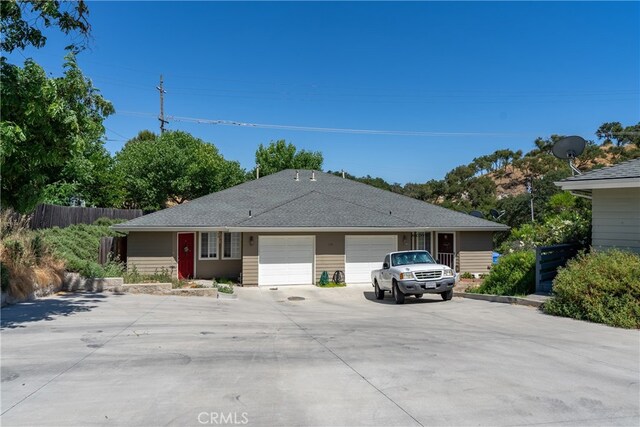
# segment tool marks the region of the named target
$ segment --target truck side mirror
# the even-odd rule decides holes
[[[385,262],[384,264],[383,262],[383,269],[389,269],[389,264]]]

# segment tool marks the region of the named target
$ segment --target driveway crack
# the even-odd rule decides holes
[[[329,352],[374,389],[414,421],[420,426],[424,427],[423,424],[404,408],[383,391],[375,385],[329,347],[299,324],[290,316],[270,301],[270,304],[288,320],[309,337]]]
[[[46,382],[35,390],[27,395],[23,398],[1,413],[0,416],[4,415],[23,402],[44,388],[59,377],[72,369],[106,345],[112,340],[120,335],[156,308],[168,298],[164,297],[161,301],[142,314],[103,343],[102,347],[97,347],[82,357],[70,366],[60,372]]]

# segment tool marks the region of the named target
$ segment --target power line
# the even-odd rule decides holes
[[[209,119],[175,116],[167,116],[168,120],[179,122],[184,122],[228,126],[247,127],[261,129],[270,129],[300,131],[310,132],[355,134],[378,135],[411,136],[484,136],[507,137],[521,136],[524,134],[514,133],[490,132],[454,132],[420,131],[389,130],[369,129],[335,128],[312,126],[304,126],[273,124],[255,123],[227,120]]]

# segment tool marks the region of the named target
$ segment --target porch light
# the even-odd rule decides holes
[[[249,243],[252,247],[254,243],[254,236],[250,236],[249,239]]]

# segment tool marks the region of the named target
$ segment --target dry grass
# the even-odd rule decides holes
[[[65,267],[64,262],[52,255],[49,249],[38,235],[28,228],[29,220],[27,216],[17,214],[10,210],[0,212],[0,228],[1,232],[0,247],[0,262],[8,274],[8,282],[5,288],[12,297],[20,299],[26,299],[33,295],[42,295],[59,288],[64,278]]]

